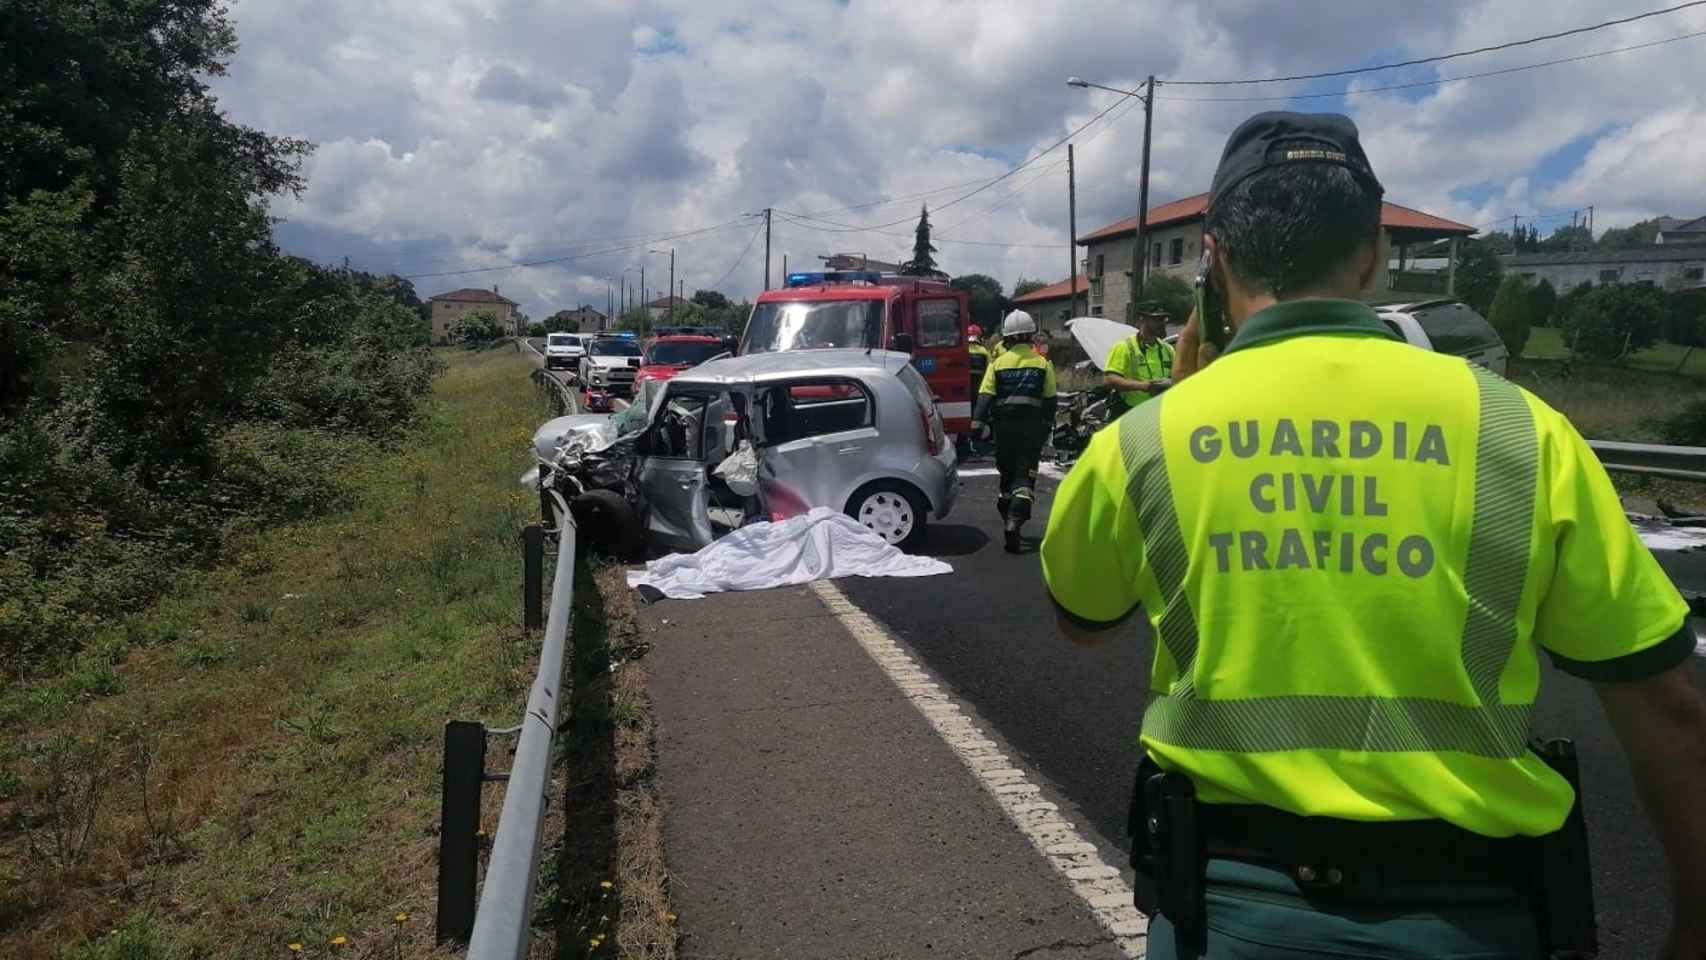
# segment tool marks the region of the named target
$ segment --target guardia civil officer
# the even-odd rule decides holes
[[[1005,318],[1001,330],[1003,350],[988,366],[974,409],[973,436],[987,437],[993,419],[1000,488],[996,505],[1004,521],[1004,547],[1009,552],[1020,552],[1020,530],[1031,514],[1038,463],[1056,416],[1056,382],[1052,363],[1034,350],[1031,340],[1038,330],[1030,314],[1016,309]]]
[[[1116,390],[1124,405],[1120,412],[1137,406],[1170,386],[1175,357],[1173,348],[1162,339],[1165,329],[1166,313],[1147,312],[1137,315],[1137,332],[1115,345],[1108,358],[1103,381]]]
[[[1405,346],[1357,296],[1379,274],[1381,188],[1347,117],[1265,112],[1232,133],[1213,181],[1203,240],[1215,293],[1235,334],[1216,360],[1098,434],[1058,491],[1041,551],[1045,577],[1066,635],[1095,644],[1142,606],[1156,635],[1132,827],[1140,906],[1151,914],[1150,957],[1520,957],[1593,955],[1591,883],[1568,744],[1530,742],[1542,648],[1559,669],[1589,681],[1622,745],[1669,861],[1674,920],[1665,957],[1706,957],[1706,701],[1690,682],[1687,607],[1633,530],[1602,467],[1567,419],[1521,388],[1462,359]]]

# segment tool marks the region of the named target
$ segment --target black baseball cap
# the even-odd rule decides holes
[[[1272,111],[1258,114],[1245,121],[1229,137],[1214,176],[1210,194],[1209,207],[1248,177],[1268,169],[1290,163],[1306,162],[1335,164],[1351,170],[1382,195],[1385,190],[1376,177],[1361,146],[1356,125],[1347,117],[1339,114]]]

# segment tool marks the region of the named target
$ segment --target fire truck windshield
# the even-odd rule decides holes
[[[819,348],[867,348],[880,346],[884,301],[863,299],[840,301],[764,302],[755,307],[746,331],[742,353],[756,353]]]

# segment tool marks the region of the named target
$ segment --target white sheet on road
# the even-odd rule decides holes
[[[779,522],[756,523],[734,531],[693,554],[674,554],[649,562],[644,570],[628,572],[629,588],[649,585],[672,599],[696,599],[710,593],[743,590],[757,590],[849,576],[878,577],[919,577],[952,573],[951,566],[937,559],[906,554],[854,519],[832,509],[819,506],[808,513]]]

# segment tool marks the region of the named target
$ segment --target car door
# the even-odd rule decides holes
[[[871,390],[858,380],[847,378],[809,378],[767,385],[758,391],[755,401],[759,443],[759,493],[767,511],[776,516],[791,516],[819,506],[842,510],[853,485],[872,470],[881,440],[876,427]]]
[[[709,544],[714,537],[709,514],[708,481],[705,444],[705,418],[714,398],[707,393],[672,389],[666,393],[639,442],[638,451],[641,457],[639,480],[644,506],[644,523],[648,540],[660,546],[683,551],[694,551]]]

